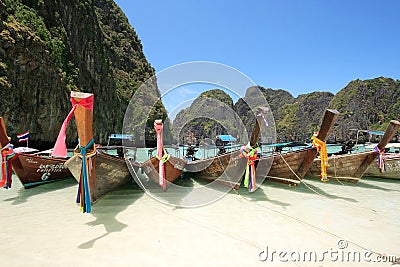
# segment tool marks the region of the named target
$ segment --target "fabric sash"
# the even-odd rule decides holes
[[[378,146],[377,146],[373,148],[374,152],[378,154],[377,160],[378,162],[378,168],[380,173],[381,173],[386,170],[385,165],[385,155],[384,151],[385,149],[380,150]]]
[[[91,167],[89,163],[92,157],[96,155],[96,150],[94,144],[94,138],[84,147],[78,145],[79,150],[80,148],[80,153],[76,154],[81,157],[82,161],[82,165],[81,174],[79,182],[76,202],[80,204],[80,208],[81,212],[86,213],[91,213],[91,205],[92,205],[91,201],[90,190],[89,179],[89,175],[91,171]],[[92,146],[94,147],[93,151],[89,153],[86,151]]]
[[[18,156],[13,150],[13,145],[9,143],[4,147],[1,149],[0,162],[0,166],[1,170],[0,171],[0,187],[5,187],[3,188],[7,189],[11,188],[12,184],[12,164],[11,162]]]
[[[239,157],[244,157],[247,159],[247,163],[244,182],[244,187],[248,188],[249,192],[253,192],[255,191],[257,187],[256,182],[256,178],[255,161],[258,160],[257,149],[250,146],[250,144],[247,144],[247,146],[242,146],[240,150],[241,154],[240,153]]]
[[[159,160],[159,184],[163,189],[164,191],[166,188],[166,179],[165,170],[164,166],[165,160],[163,160],[163,146],[162,133],[163,125],[161,124],[157,124],[155,121],[154,123],[154,127],[156,131],[157,135],[157,157]]]
[[[60,157],[65,158],[67,157],[66,136],[66,131],[68,124],[72,117],[77,106],[79,105],[87,109],[93,110],[94,99],[94,95],[90,95],[89,97],[83,99],[79,102],[76,102],[71,96],[70,100],[72,104],[72,108],[71,110],[65,119],[63,123],[56,142],[52,154],[53,157]]]
[[[322,182],[326,182],[330,180],[329,179],[327,175],[327,166],[329,166],[328,161],[328,156],[326,144],[326,141],[323,141],[317,138],[317,134],[311,137],[312,141],[312,146],[318,150],[316,151],[320,154],[321,168],[321,176],[320,174],[321,180]]]

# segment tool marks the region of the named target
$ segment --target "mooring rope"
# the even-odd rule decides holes
[[[327,234],[335,237],[341,240],[344,240],[350,243],[359,248],[363,249],[372,253],[376,255],[382,256],[386,255],[385,253],[381,253],[367,248],[342,236],[339,235],[315,225],[302,220],[290,215],[273,209],[260,204],[257,202],[252,201],[248,199],[239,193],[237,190],[233,189],[234,192],[240,197],[248,202],[252,203],[257,206],[261,207],[279,215],[290,219],[299,223],[318,230]]]
[[[289,169],[295,176],[299,181],[301,183],[305,185],[308,189],[317,194],[321,196],[323,196],[323,195],[319,193],[310,187],[307,183],[303,181],[304,180],[297,175],[297,174],[291,167],[287,162],[281,153],[279,153],[280,156]]]
[[[346,185],[341,181],[340,180],[337,175],[336,164],[336,157],[334,156],[332,157],[334,161],[334,171],[335,175],[334,173],[335,176],[333,177],[339,184],[344,185]]]
[[[299,182],[300,183],[304,184],[308,189],[316,194],[325,198],[332,199],[331,197],[324,195],[318,192],[312,188],[302,179],[297,175],[284,158],[280,152],[279,154],[284,162],[294,175],[295,175]],[[347,206],[361,208],[366,210],[370,210],[370,209],[363,207],[346,203],[341,203]],[[378,212],[385,214],[387,212],[381,211]],[[270,177],[272,176],[268,176],[266,177]],[[342,185],[344,185],[343,182]],[[374,211],[376,212],[375,209]],[[273,176],[272,178],[274,178]],[[279,178],[278,176],[277,178]]]

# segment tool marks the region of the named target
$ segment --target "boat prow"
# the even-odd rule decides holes
[[[37,152],[39,150],[33,149],[21,148],[20,150],[16,149],[17,157],[11,160],[11,164],[14,171],[24,188],[26,189],[38,186],[44,184],[61,180],[72,178],[72,175],[68,169],[63,166],[67,158],[57,158],[32,154],[33,152]],[[7,146],[10,142],[8,138],[4,121],[2,117],[0,117],[0,141],[1,147]]]
[[[181,176],[184,168],[186,164],[186,160],[178,158],[168,154],[163,144],[162,133],[163,128],[163,124],[162,120],[155,120],[154,125],[157,135],[157,155],[152,157],[146,161],[140,164],[142,172],[144,172],[149,179],[155,183],[159,184],[165,192],[169,183],[172,183]]]
[[[368,151],[339,155],[333,155],[328,158],[328,165],[327,170],[328,178],[342,181],[355,183],[359,181],[362,177],[370,165],[377,159],[378,155],[383,154],[385,147],[390,141],[398,130],[400,126],[399,122],[395,120],[391,120],[382,138],[378,144],[375,148]],[[312,166],[308,172],[306,177],[315,178],[319,177],[318,171],[318,167],[320,163],[320,159],[315,159]]]
[[[77,154],[65,164],[70,169],[74,176],[79,182],[78,199],[83,212],[90,212],[92,203],[93,204],[105,194],[127,183],[132,180],[129,170],[124,159],[113,155],[108,154],[96,149],[93,137],[93,106],[94,98],[93,94],[77,92],[71,92],[71,101],[73,104],[75,119],[80,143],[73,153]],[[136,172],[139,166],[135,161],[132,165]]]
[[[104,195],[113,190],[132,181],[132,177],[124,158],[122,158],[112,155],[106,153],[98,152],[96,156],[96,173],[95,190],[92,196],[92,203],[94,203]],[[82,159],[77,155],[75,155],[66,161],[65,165],[71,172],[75,179],[79,182],[81,176],[82,170]],[[131,167],[137,172],[139,168],[139,165],[136,161],[132,161]]]
[[[245,174],[249,160],[243,156],[241,149],[245,146],[242,146],[233,151],[226,153],[221,153],[214,157],[189,161],[186,163],[185,171],[192,174],[197,178],[203,179],[213,183],[215,181],[228,186],[234,189],[238,189],[239,188]],[[263,117],[270,111],[264,107],[259,107],[256,111],[256,120],[252,130],[249,142],[248,149],[253,149],[257,147],[261,134],[262,128],[266,126]],[[254,176],[252,185],[251,192],[256,189],[256,180]]]
[[[312,165],[314,160],[317,155],[317,149],[311,147],[284,153],[276,152],[270,155],[260,159],[260,161],[271,161],[270,157],[273,157],[272,164],[266,177],[267,180],[293,186],[297,186],[305,176],[308,170]],[[316,137],[323,142],[326,140],[340,114],[337,110],[327,109],[322,120],[319,132]],[[266,171],[262,168],[261,169],[257,168],[257,175],[266,175]],[[318,166],[318,173],[320,173],[321,168]]]

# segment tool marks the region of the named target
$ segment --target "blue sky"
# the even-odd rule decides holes
[[[249,1],[188,0],[184,1],[117,1],[116,2],[127,16],[142,42],[145,56],[157,72],[176,64],[193,61],[212,61],[228,65],[242,72],[257,84],[268,88],[288,90],[294,96],[315,91],[327,91],[336,93],[354,79],[369,79],[381,76],[400,79],[400,1],[394,0],[373,1],[369,0],[336,0],[332,1],[316,0],[287,1],[283,0]]]

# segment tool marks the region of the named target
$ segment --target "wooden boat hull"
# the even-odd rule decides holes
[[[385,171],[381,172],[380,172],[378,168],[377,163],[372,163],[365,173],[364,176],[371,177],[375,177],[391,179],[400,179],[400,154],[394,153],[392,154],[386,154],[385,157]]]
[[[169,160],[164,163],[166,177],[165,178],[168,182],[173,183],[176,179],[180,177],[186,164],[185,160],[170,156]],[[158,171],[159,167],[159,160],[155,157],[151,157],[150,159],[142,163],[141,166],[142,171],[153,181],[156,183],[160,182],[159,181],[159,175]]]
[[[271,165],[269,169],[268,175],[265,178],[268,180],[276,182],[293,186],[297,186],[301,181],[304,177],[308,169],[310,168],[317,153],[316,149],[310,148],[305,148],[307,149],[302,149],[284,153],[274,153],[273,156],[272,164],[270,163],[272,158],[261,158],[259,162],[265,161],[266,166]],[[266,174],[262,170],[257,168],[256,174],[259,176]]]
[[[54,158],[50,158],[29,154],[19,153],[17,158],[13,161],[13,169],[19,179],[24,187],[25,188],[31,188],[43,184],[52,182],[63,179],[72,178],[72,174],[64,165],[67,159]]]
[[[317,154],[317,150],[312,148],[308,148],[285,153],[272,153],[256,161],[256,180],[267,179],[277,182],[292,185],[298,185],[312,164]],[[239,187],[244,173],[246,172],[247,159],[239,157],[241,151],[236,151],[229,154],[213,158],[209,162],[205,161],[205,163],[209,163],[208,167],[201,171],[196,170],[194,166],[192,172],[196,172],[205,179],[215,180],[219,176],[218,181],[230,184],[237,188]],[[323,142],[331,130],[339,115],[339,111],[327,109],[325,112],[318,136]],[[257,121],[253,130],[250,144],[254,147],[260,136],[260,127],[264,123]],[[202,165],[195,160],[193,163],[188,162],[186,169],[190,171],[191,165]],[[263,116],[259,116],[258,121]]]
[[[339,180],[357,183],[364,174],[368,168],[378,156],[378,153],[373,150],[369,151],[349,154],[338,155],[334,155],[328,158],[328,163],[327,172],[328,178],[333,178]],[[395,120],[391,120],[382,138],[376,147],[377,151],[383,151],[385,147],[390,141],[394,135],[400,127],[400,122]],[[314,177],[319,177],[319,171],[317,171],[320,165],[320,159],[316,158],[313,163],[313,164],[308,173],[307,176]]]
[[[192,161],[188,161],[186,171],[191,173],[195,176],[210,181],[216,181],[235,189],[239,189],[243,176],[246,171],[248,161],[245,157],[241,157],[241,152],[240,149],[231,152],[206,159],[201,159]],[[249,144],[252,147],[256,147],[260,137],[262,128],[266,127],[264,115],[268,113],[269,109],[265,107],[259,107],[256,111],[256,120],[250,137]]]
[[[359,181],[369,166],[370,165],[363,164],[365,160],[371,157],[377,158],[377,154],[371,150],[366,152],[362,152],[350,154],[338,155],[333,155],[328,158],[328,165],[327,170],[328,178],[347,182],[351,182],[355,183]],[[321,162],[319,158],[316,158],[313,163],[306,176],[312,178],[320,178],[320,166]]]
[[[318,153],[317,149],[311,147],[309,148],[301,149],[283,153],[274,153],[271,155],[260,159],[261,162],[265,161],[261,170],[257,169],[256,176],[265,175],[268,180],[293,186],[297,186],[304,177],[309,169],[312,165],[314,160]],[[319,132],[316,137],[322,141],[325,141],[334,125],[340,113],[336,110],[327,109],[322,120]],[[268,168],[271,164],[267,175],[266,175],[267,169],[263,171],[263,168]]]
[[[69,170],[64,167],[66,159],[62,158],[58,158],[46,157],[32,154],[22,153],[17,153],[18,157],[12,161],[12,168],[24,187],[25,188],[29,188],[41,185],[47,183],[69,178],[72,178],[72,175]],[[10,141],[8,137],[3,117],[0,117],[0,146],[4,147],[9,144]]]
[[[239,157],[241,151],[235,151],[233,152],[214,157],[205,159],[201,159],[193,161],[188,161],[185,167],[185,171],[192,173],[196,177],[207,180],[212,181],[217,181],[221,183],[225,184],[233,188],[238,189],[241,183],[242,177],[245,172],[247,163],[247,159]]]
[[[100,198],[105,194],[115,189],[128,183],[133,179],[131,175],[124,159],[115,156],[100,152],[98,152],[96,156],[96,177],[94,181],[95,187],[94,185],[95,190],[92,193],[92,202],[94,202]],[[81,176],[82,160],[76,155],[64,163],[71,172],[75,179],[79,182],[80,176]],[[132,165],[135,171],[137,171],[139,167],[139,163],[134,162],[130,165]]]

